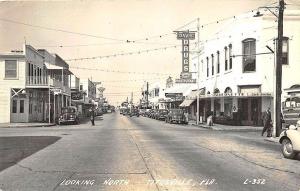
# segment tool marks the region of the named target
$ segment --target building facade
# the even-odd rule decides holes
[[[68,96],[70,96],[69,84],[68,80],[63,78],[57,79],[52,74],[52,69],[58,70],[67,76],[70,73],[68,68],[57,66],[57,55],[53,57],[47,57],[49,56],[43,53],[47,52],[34,49],[31,45],[24,45],[23,50],[0,54],[0,75],[2,76],[0,80],[1,91],[0,98],[0,123],[23,122],[44,122],[55,121],[55,114],[59,113],[61,107],[66,106],[69,104]],[[54,96],[62,93],[61,101],[56,102]],[[53,90],[61,89],[55,93]]]
[[[203,46],[203,53],[200,58],[200,66],[198,70],[200,74],[199,86],[201,87],[200,104],[200,114],[205,120],[209,115],[213,114],[217,123],[243,125],[262,125],[262,115],[265,110],[270,107],[273,113],[273,102],[274,82],[277,35],[277,24],[274,15],[266,13],[261,17],[253,17],[253,13],[244,15],[228,24],[211,40],[205,42]],[[300,56],[298,52],[300,47],[300,15],[299,11],[286,10],[284,16],[283,64],[282,69],[282,91],[300,83],[300,78],[297,73],[300,71]],[[282,99],[285,99],[283,94]],[[193,105],[197,104],[194,101]]]

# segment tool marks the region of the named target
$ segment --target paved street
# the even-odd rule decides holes
[[[94,128],[87,122],[77,125],[70,125],[40,128],[0,128],[0,151],[1,155],[0,190],[7,191],[26,190],[30,191],[41,190],[126,190],[130,191],[153,190],[284,190],[293,190],[298,191],[300,187],[300,160],[289,160],[282,157],[279,144],[264,141],[259,132],[247,132],[215,131],[204,129],[189,125],[167,124],[163,122],[143,117],[129,117],[120,115],[116,112],[97,119]]]

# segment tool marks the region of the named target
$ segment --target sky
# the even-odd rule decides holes
[[[200,21],[200,25],[239,15],[252,10],[256,11],[258,7],[273,4],[277,0],[165,0],[100,0],[96,1],[82,0],[72,1],[0,1],[0,52],[6,52],[14,49],[21,49],[24,42],[31,45],[37,49],[42,48],[59,55],[65,60],[81,58],[94,58],[92,59],[67,61],[72,72],[81,79],[90,78],[94,81],[101,82],[106,89],[104,93],[110,103],[115,104],[122,102],[133,93],[135,103],[140,99],[142,85],[147,81],[151,84],[158,81],[164,83],[168,76],[178,78],[181,71],[181,42],[177,40],[173,30],[184,29],[196,30],[198,17]],[[205,40],[211,32],[218,29],[219,24],[213,24],[200,29],[200,39]],[[291,0],[294,2],[300,4],[299,0]],[[120,54],[136,52],[128,55]],[[145,50],[159,49],[154,51]]]

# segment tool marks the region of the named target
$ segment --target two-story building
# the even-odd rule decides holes
[[[225,23],[221,30],[210,40],[204,42],[203,53],[200,58],[201,61],[199,69],[200,75],[199,85],[201,89],[200,102],[200,116],[206,117],[212,113],[215,117],[216,123],[247,125],[262,125],[262,114],[267,108],[271,108],[273,113],[273,98],[275,75],[276,48],[278,28],[277,27],[276,17],[266,10],[260,17],[255,17],[253,13],[249,13]],[[300,12],[286,9],[284,14],[283,47],[282,84],[282,91],[290,88],[300,83],[300,78],[298,74],[300,70],[300,57],[299,53],[300,43]]]
[[[68,77],[70,73],[68,66],[58,55],[52,55],[44,50],[37,50],[29,45],[24,45],[23,50],[0,54],[0,76],[0,123],[21,122],[44,122],[55,121],[55,117],[59,114],[61,108],[70,104],[70,93]],[[65,64],[63,67],[61,63]]]
[[[58,117],[61,112],[61,108],[71,105],[71,92],[70,85],[71,87],[70,75],[72,74],[70,70],[69,69],[69,65],[58,55],[49,53],[47,50],[43,49],[39,49],[38,52],[42,54],[44,58],[44,63],[47,69],[47,72],[49,81],[48,83],[50,99],[50,105],[51,103],[54,105],[51,105],[50,109],[44,111],[48,114],[50,110],[50,117],[52,121]]]

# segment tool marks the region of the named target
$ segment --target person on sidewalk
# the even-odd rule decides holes
[[[209,126],[213,126],[213,112],[210,112],[208,117],[207,118],[207,125]]]
[[[264,112],[263,119],[264,127],[261,134],[263,136],[266,131],[267,131],[268,136],[270,135],[270,131],[272,126],[271,122],[272,123],[270,108],[268,108],[265,113]]]
[[[90,118],[92,126],[96,125],[95,124],[94,122],[95,118],[95,112],[94,107],[91,107],[90,110]]]

